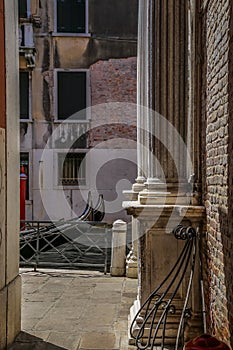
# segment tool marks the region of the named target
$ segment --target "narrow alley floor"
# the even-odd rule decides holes
[[[80,271],[44,270],[33,272],[31,270],[21,269],[22,283],[22,331],[16,341],[10,350],[62,350],[66,349],[71,350],[123,350],[134,349],[136,348],[128,345],[128,319],[129,309],[136,297],[137,289],[137,280],[129,279],[122,277],[112,277],[99,272]]]

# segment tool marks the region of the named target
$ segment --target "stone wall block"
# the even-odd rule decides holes
[[[14,340],[16,335],[20,332],[21,328],[21,278],[19,275],[15,280],[8,285],[7,311],[7,325],[8,323],[7,332],[7,342],[8,344],[12,344]]]
[[[6,321],[7,299],[7,292],[6,288],[0,291],[0,350],[5,350],[6,346],[6,329],[7,329],[6,325]]]

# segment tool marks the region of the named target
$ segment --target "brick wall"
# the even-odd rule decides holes
[[[136,141],[136,95],[137,73],[137,60],[135,56],[130,58],[114,59],[99,61],[90,67],[91,92],[92,116],[91,131],[89,137],[90,142],[89,146],[93,148],[97,143],[115,138],[121,138]],[[127,147],[131,147],[129,143]],[[117,148],[116,144],[113,146]]]
[[[233,234],[230,223],[232,215],[230,203],[232,198],[229,189],[230,174],[232,171],[229,167],[232,157],[232,145],[230,141],[231,133],[229,129],[229,108],[231,79],[229,57],[229,32],[231,16],[230,0],[214,0],[209,2],[204,18],[206,26],[206,36],[202,45],[207,47],[203,54],[204,61],[203,72],[202,116],[205,141],[204,177],[203,186],[205,193],[205,202],[207,214],[207,229],[205,251],[206,260],[205,281],[206,298],[208,317],[208,331],[232,345],[232,325],[233,319],[232,315],[233,309],[232,301],[233,291],[232,285],[233,257],[232,251],[233,245]]]
[[[130,58],[114,59],[99,61],[95,64],[91,66],[91,95],[92,105],[101,103],[116,102],[129,102],[136,103],[136,72],[137,60],[135,56]]]
[[[228,148],[229,152],[228,171],[229,172],[228,177],[228,204],[228,229],[226,233],[223,238],[224,253],[225,265],[226,285],[227,297],[228,317],[229,323],[230,343],[233,348],[233,117],[232,119],[233,113],[233,39],[233,5],[231,0],[230,15],[230,22],[229,33],[230,37],[229,52],[229,76],[228,89],[229,99],[228,103],[229,117],[228,125],[229,131],[229,143]]]

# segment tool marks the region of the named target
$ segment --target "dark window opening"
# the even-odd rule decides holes
[[[72,116],[72,119],[78,119],[82,120],[86,118],[86,112],[77,113],[86,108],[87,104],[86,89],[86,72],[58,72],[58,87],[57,85],[58,91],[58,119],[66,119]]]
[[[21,153],[20,154],[20,167],[23,167],[24,171],[24,172],[27,176],[26,185],[26,200],[29,200],[29,153],[25,152]]]
[[[20,87],[19,85],[20,91],[20,119],[29,119],[29,73],[27,72],[20,72]]]
[[[67,154],[62,153],[58,154],[58,172],[59,176],[58,183],[59,185],[70,186],[74,186],[85,185],[86,181],[85,182],[86,172],[85,157],[85,153],[69,153]]]
[[[85,33],[86,31],[86,7],[85,0],[57,0],[57,32],[68,33]]]
[[[27,0],[18,0],[18,12],[19,18],[27,18]]]
[[[20,25],[21,35],[21,41],[20,46],[25,46],[25,27],[23,24],[21,27]]]

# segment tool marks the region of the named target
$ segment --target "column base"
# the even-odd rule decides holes
[[[145,183],[139,183],[135,182],[137,183],[133,184],[132,189],[134,192],[138,193],[142,191],[144,188],[145,190]]]
[[[127,200],[132,201],[137,201],[138,197],[138,192],[140,191],[128,190],[124,190],[123,193],[124,196]]]
[[[131,337],[130,331],[131,325],[136,315],[140,308],[140,301],[137,299],[136,299],[130,309],[130,313],[128,317],[128,333],[129,345],[135,345],[135,339]],[[138,331],[139,329],[139,328],[136,323],[135,326],[133,330],[133,333]]]
[[[138,193],[144,190],[145,188],[145,179],[143,178],[137,178],[136,181],[137,182],[133,184],[132,189],[133,190],[126,190],[122,192],[127,200],[136,201],[138,198]]]
[[[127,257],[126,262],[126,277],[131,278],[132,278],[136,279],[138,276],[138,264],[136,255],[132,252],[134,251],[130,251],[130,252]]]
[[[139,193],[139,198],[140,204],[147,205],[173,205],[177,204],[182,205],[189,205],[190,203],[190,196],[187,196],[187,194],[183,192],[184,193],[178,193],[180,194],[169,192],[162,192],[145,190]]]
[[[147,205],[173,205],[177,204],[184,205],[189,205],[191,202],[191,194],[188,190],[188,186],[187,183],[165,183],[159,182],[154,181],[154,182],[150,181],[145,184],[146,188],[139,193],[139,200],[140,204]]]

